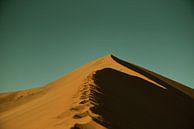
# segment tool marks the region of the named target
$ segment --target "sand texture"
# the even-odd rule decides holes
[[[119,59],[116,56],[108,55],[95,60],[54,81],[43,87],[20,91],[7,93],[0,93],[0,129],[194,129],[194,90],[179,83],[143,68]]]

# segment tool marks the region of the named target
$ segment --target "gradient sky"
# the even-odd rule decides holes
[[[0,66],[0,91],[12,91],[41,86],[46,84],[54,80],[80,66],[98,57],[111,53],[116,56],[129,62],[136,64],[163,75],[194,88],[194,5],[192,0],[103,0],[1,0],[0,5],[0,57],[1,61]]]

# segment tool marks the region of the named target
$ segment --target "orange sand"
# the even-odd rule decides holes
[[[193,129],[194,127],[194,90],[183,85],[140,67],[123,61],[111,55],[107,55],[107,56],[100,58],[89,63],[64,76],[57,80],[43,87],[8,93],[0,93],[0,129]]]

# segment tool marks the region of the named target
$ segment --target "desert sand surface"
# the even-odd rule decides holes
[[[59,79],[50,83],[43,87],[20,91],[7,93],[0,93],[0,129],[194,129],[194,90],[179,83],[143,68],[124,61],[112,55],[107,55],[84,65]]]

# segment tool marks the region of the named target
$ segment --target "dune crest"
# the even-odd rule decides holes
[[[123,61],[112,55],[108,55],[91,62],[79,68],[55,81],[43,87],[8,93],[0,93],[0,128],[3,129],[149,129],[192,129],[194,126],[193,122],[194,114],[194,98],[193,100],[194,93],[192,89],[140,67]]]

